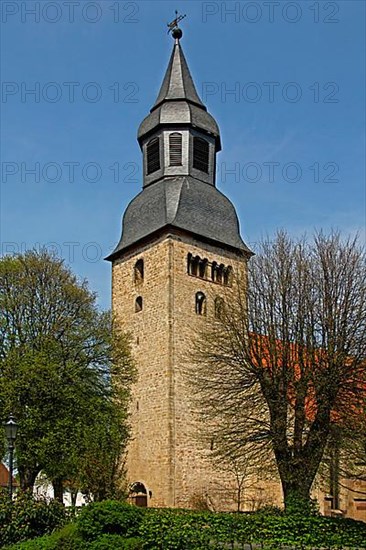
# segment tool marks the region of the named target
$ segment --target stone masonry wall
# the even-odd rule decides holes
[[[232,291],[228,287],[187,274],[187,253],[232,267],[234,271],[245,273],[245,259],[237,254],[186,237],[168,236],[160,240],[146,245],[113,264],[113,309],[123,328],[131,333],[133,353],[136,361],[139,375],[133,390],[131,413],[133,439],[130,443],[127,462],[129,482],[142,482],[152,494],[149,505],[156,506],[193,506],[197,499],[207,495],[213,498],[213,487],[219,487],[220,499],[226,491],[224,479],[220,481],[209,460],[210,449],[201,448],[197,435],[198,430],[197,421],[190,400],[191,389],[187,387],[185,372],[187,365],[187,352],[192,346],[192,338],[200,324],[214,318],[214,296]],[[207,294],[207,314],[201,317],[195,313],[195,295],[199,290]],[[144,260],[144,281],[138,285],[134,280],[134,266],[139,258]],[[135,313],[135,301],[138,296],[143,297],[143,310]]]
[[[214,319],[214,296],[230,295],[232,288],[187,274],[187,257],[189,253],[231,267],[243,277],[246,273],[246,261],[244,257],[183,235],[165,235],[138,248],[113,263],[112,278],[113,309],[123,328],[131,334],[132,349],[138,370],[138,380],[134,386],[131,407],[132,439],[128,451],[127,466],[129,483],[142,482],[150,494],[148,506],[195,507],[205,501],[214,509],[236,509],[236,484],[233,474],[214,469],[207,443],[203,444],[198,435],[204,428],[192,405],[192,389],[188,386],[186,372],[189,367],[189,353],[199,326]],[[281,504],[282,498],[279,482],[258,479],[251,481],[251,488],[245,490],[243,509],[253,509],[260,505]],[[342,508],[347,516],[366,520],[362,487],[360,494],[342,490]],[[197,315],[195,309],[195,294],[200,291],[207,296],[207,311],[205,316]],[[140,284],[134,281],[134,266],[141,257],[144,262],[144,280]],[[313,495],[318,498],[322,512],[327,513],[323,491],[315,490]],[[138,296],[143,297],[143,310],[135,313],[135,301]]]
[[[134,386],[131,407],[132,435],[133,439],[129,446],[127,462],[128,478],[130,482],[141,482],[152,493],[151,506],[170,506],[174,504],[172,500],[172,468],[173,456],[172,452],[171,419],[172,398],[171,391],[171,371],[169,317],[169,251],[167,243],[163,242],[139,251],[123,260],[114,262],[113,267],[112,299],[113,310],[123,329],[131,333],[132,350],[138,370],[138,380]],[[139,257],[144,259],[144,281],[140,284],[134,284],[134,266]],[[135,313],[135,301],[138,296],[143,297],[143,310]]]

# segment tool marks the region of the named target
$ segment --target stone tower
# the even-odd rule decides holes
[[[108,258],[112,263],[112,308],[122,327],[132,334],[133,352],[138,370],[138,380],[134,386],[131,415],[132,440],[129,446],[127,463],[128,479],[139,499],[152,506],[187,507],[194,505],[194,500],[206,493],[215,475],[206,459],[209,449],[201,449],[196,437],[197,427],[190,402],[190,392],[183,371],[195,329],[218,314],[220,296],[229,291],[235,271],[244,272],[251,253],[241,238],[237,216],[233,204],[215,187],[216,155],[221,149],[219,127],[198,96],[180,44],[181,30],[176,28],[173,34],[175,42],[166,73],[155,103],[138,129],[138,140],[143,156],[143,189],[129,204],[124,214],[121,240]]]

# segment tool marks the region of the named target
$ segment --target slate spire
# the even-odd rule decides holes
[[[165,101],[182,100],[195,104],[205,110],[207,110],[198,95],[183,52],[179,39],[176,39],[164,79],[155,103],[150,112],[151,112],[158,107]]]
[[[195,128],[214,138],[216,152],[221,150],[220,132],[216,120],[208,111],[198,94],[180,43],[182,32],[178,26],[171,30],[175,41],[173,49],[161,87],[156,100],[148,115],[142,122],[138,130],[138,140],[141,146],[146,138],[162,126],[166,128],[179,125]]]

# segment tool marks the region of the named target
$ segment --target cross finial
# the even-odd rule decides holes
[[[170,23],[167,24],[168,28],[168,35],[171,31],[173,38],[178,39],[182,38],[182,31],[179,27],[178,24],[182,19],[186,17],[186,14],[182,15],[178,15],[178,11],[176,9],[175,12],[176,18]]]

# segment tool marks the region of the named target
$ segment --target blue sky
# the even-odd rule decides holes
[[[2,1],[1,196],[1,254],[47,245],[57,250],[80,278],[87,278],[102,307],[110,307],[110,264],[102,260],[119,241],[122,215],[129,201],[142,189],[141,157],[136,138],[137,127],[155,101],[174,43],[165,24],[174,18],[175,8],[184,13],[182,45],[199,94],[220,125],[223,149],[218,156],[217,186],[236,204],[244,239],[251,247],[261,238],[284,226],[293,237],[320,229],[338,228],[345,234],[360,232],[365,240],[365,5],[364,1],[184,2],[61,1],[45,2]]]

